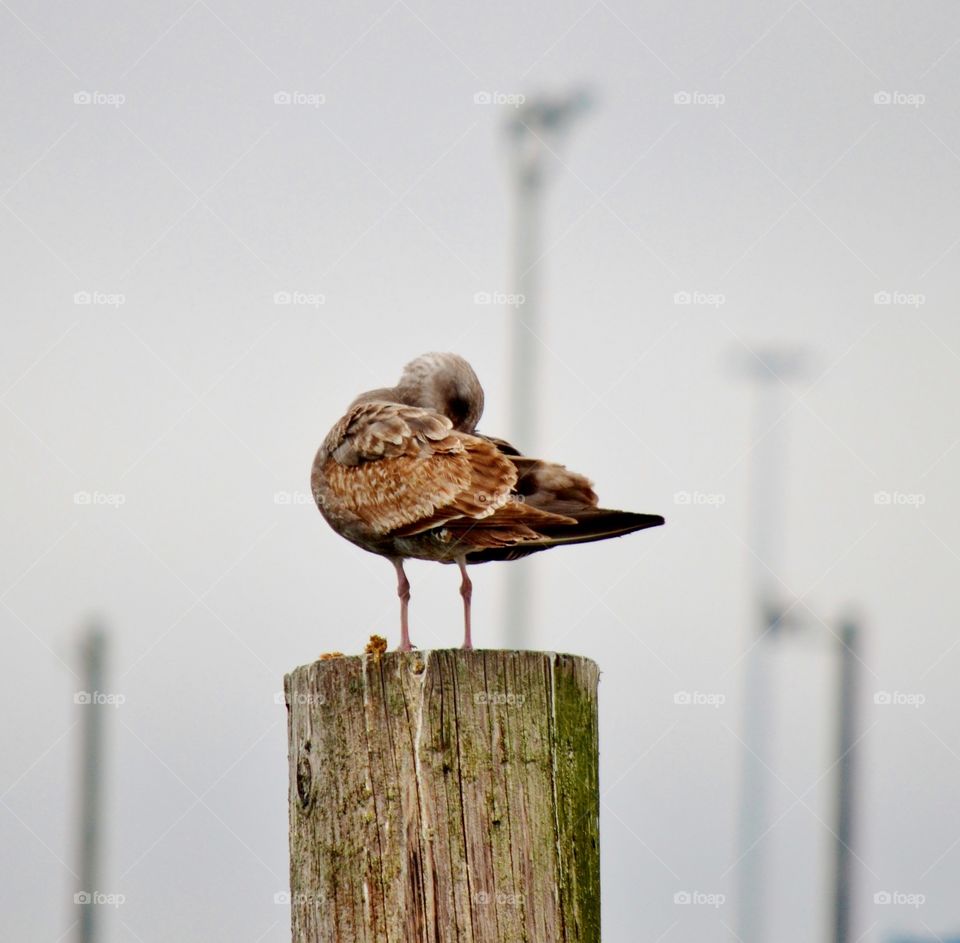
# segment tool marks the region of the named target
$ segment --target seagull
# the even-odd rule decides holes
[[[600,508],[589,479],[558,464],[525,456],[506,441],[475,431],[484,407],[484,391],[474,371],[464,357],[451,353],[426,353],[407,364],[396,387],[374,389],[357,396],[325,438],[314,458],[310,485],[318,508],[333,530],[361,548],[389,559],[395,567],[400,608],[401,651],[411,651],[408,617],[410,590],[403,563],[410,558],[458,564],[464,615],[464,649],[472,649],[471,620],[472,585],[466,565],[498,560],[513,560],[554,547],[611,538],[665,523],[661,516]]]

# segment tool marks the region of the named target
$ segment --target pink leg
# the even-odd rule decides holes
[[[399,651],[410,651],[412,647],[409,636],[408,613],[408,605],[410,597],[410,585],[404,571],[402,558],[393,559],[398,581],[397,593],[401,603],[401,639]]]
[[[457,561],[462,577],[460,592],[463,599],[464,609],[464,637],[463,650],[472,650],[471,627],[471,615],[472,583],[467,573],[465,558],[461,557]]]

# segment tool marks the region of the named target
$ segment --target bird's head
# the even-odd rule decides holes
[[[464,432],[473,432],[483,412],[484,400],[483,390],[477,377],[470,365],[463,357],[452,353],[428,353],[416,358],[405,366],[397,390],[405,404],[419,406],[435,410],[450,419],[455,429]]]

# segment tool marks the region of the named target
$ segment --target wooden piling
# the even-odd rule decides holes
[[[556,653],[457,649],[334,658],[298,668],[284,679],[289,722],[291,900],[293,943],[600,943],[600,915],[597,696],[598,666],[588,659]]]

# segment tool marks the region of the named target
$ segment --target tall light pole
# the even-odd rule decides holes
[[[768,349],[746,361],[747,373],[757,384],[751,492],[750,540],[754,590],[757,600],[757,625],[750,633],[744,667],[742,778],[739,823],[738,905],[738,938],[744,943],[766,943],[764,904],[767,898],[763,884],[766,875],[764,845],[768,823],[768,790],[771,762],[769,734],[774,725],[774,685],[772,655],[784,625],[785,595],[778,578],[782,570],[782,551],[784,543],[783,505],[787,436],[785,412],[786,381],[802,373],[801,353],[792,349]]]
[[[860,680],[859,671],[859,635],[857,623],[849,617],[842,624],[838,641],[840,662],[837,701],[838,706],[837,753],[837,791],[835,815],[834,872],[834,896],[833,907],[834,943],[850,943],[853,939],[852,922],[853,845],[855,838],[854,805],[857,785],[855,773],[855,751]]]
[[[80,894],[93,894],[101,889],[102,814],[103,810],[102,781],[104,758],[104,719],[107,708],[98,697],[105,690],[106,633],[97,626],[91,626],[83,640],[82,653],[82,673],[85,690],[77,698],[83,706],[80,765],[80,785],[78,829],[79,860],[78,879]],[[84,904],[80,900],[77,934],[78,943],[95,943],[99,936],[96,919],[101,908],[90,899]]]
[[[512,441],[523,453],[533,454],[539,429],[538,399],[540,391],[539,263],[542,252],[541,233],[544,186],[560,141],[573,119],[589,107],[590,97],[583,89],[556,97],[539,97],[525,101],[506,125],[511,154],[514,196],[513,247],[513,293],[519,301],[512,314],[511,363]],[[530,625],[531,599],[529,574],[524,566],[506,568],[506,625],[509,642],[516,648],[527,648]]]

